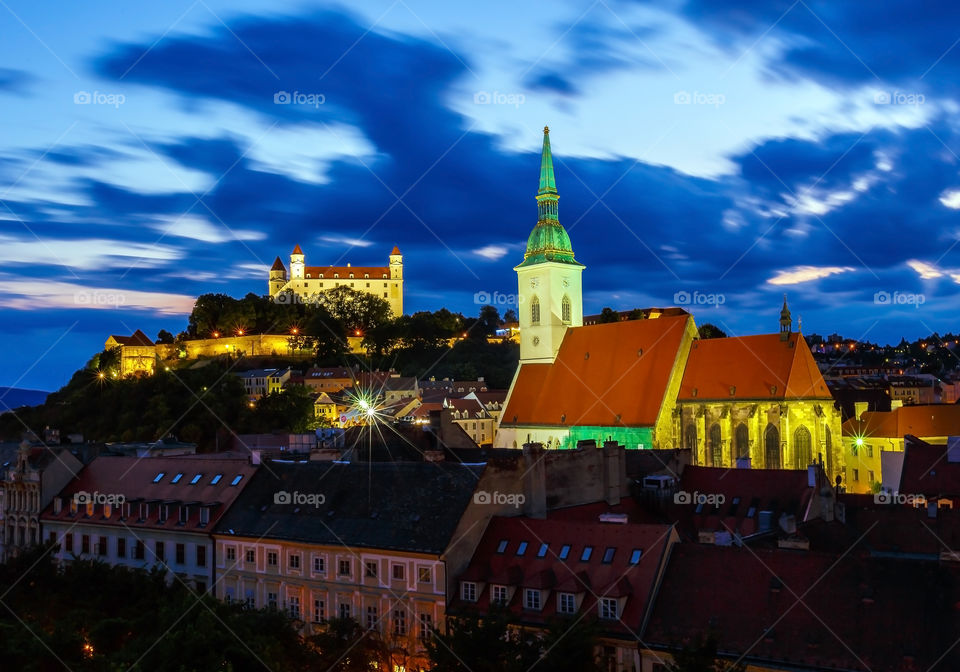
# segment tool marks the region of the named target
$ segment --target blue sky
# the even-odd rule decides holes
[[[735,335],[775,330],[783,292],[806,331],[887,342],[954,329],[960,288],[958,134],[960,6],[877,1],[866,14],[853,3],[737,0],[446,3],[405,0],[336,4],[204,0],[136,5],[103,1],[48,9],[41,3],[0,1],[0,297],[2,362],[0,384],[54,390],[114,333],[183,329],[193,297],[203,292],[264,293],[268,265],[300,243],[310,264],[382,265],[394,243],[405,253],[407,311],[449,308],[474,314],[476,292],[516,292],[514,272],[534,222],[541,128],[550,124],[562,216],[584,271],[585,311],[690,302],[698,323],[713,322]],[[294,98],[288,105],[274,102],[281,91]]]

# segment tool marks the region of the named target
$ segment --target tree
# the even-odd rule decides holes
[[[645,318],[643,310],[636,308],[629,312],[628,316],[628,320],[637,320]]]
[[[613,308],[605,307],[602,310],[598,320],[599,323],[611,323],[619,321],[619,312],[612,309]]]
[[[392,315],[389,302],[377,296],[363,292],[359,292],[344,285],[316,294],[317,305],[327,310],[333,317],[339,321],[353,334],[358,331],[362,334],[390,320]]]
[[[516,311],[511,308],[505,311],[503,315],[503,323],[514,323],[518,322],[518,317]]]
[[[699,327],[698,331],[700,339],[726,338],[727,334],[722,330],[716,326],[710,323],[705,323]]]
[[[477,322],[470,333],[471,337],[484,338],[495,335],[497,329],[500,327],[501,321],[498,309],[494,306],[490,305],[483,305],[480,310]]]
[[[321,657],[317,669],[332,672],[368,672],[372,669],[383,669],[389,657],[389,652],[376,632],[364,628],[353,618],[339,618],[329,620],[321,632],[307,639],[316,649]]]
[[[159,344],[170,344],[174,343],[174,337],[172,333],[166,330],[161,329],[157,334],[156,343]]]
[[[343,322],[334,316],[324,306],[314,306],[302,332],[311,339],[315,352],[315,360],[318,364],[339,362],[349,351],[349,346],[347,340],[347,329]]]

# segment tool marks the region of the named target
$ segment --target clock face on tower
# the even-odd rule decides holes
[[[570,282],[568,278],[564,277],[562,280],[562,286],[565,288],[569,287]]]

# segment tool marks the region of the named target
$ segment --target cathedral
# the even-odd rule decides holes
[[[517,265],[521,344],[520,363],[509,391],[496,436],[497,447],[515,447],[534,441],[555,449],[574,449],[580,440],[615,441],[629,448],[690,448],[694,464],[710,466],[803,469],[821,458],[831,478],[843,473],[840,413],[801,334],[794,331],[785,297],[776,333],[701,340],[692,315],[678,307],[645,309],[642,319],[584,325],[581,277],[585,266],[575,259],[571,241],[560,220],[549,133],[545,127],[537,197],[538,220],[528,239],[523,261]]]
[[[305,254],[297,244],[290,255],[290,270],[289,275],[279,255],[270,269],[268,283],[270,296],[275,298],[283,292],[291,292],[301,300],[308,301],[321,292],[343,286],[380,297],[388,302],[394,316],[403,315],[403,260],[400,250],[395,245],[390,254],[388,266],[383,267],[323,266],[305,266]]]

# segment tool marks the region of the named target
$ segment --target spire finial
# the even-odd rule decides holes
[[[557,193],[549,134],[549,127],[545,126],[543,139],[539,188],[537,199],[540,206],[540,219],[558,220],[556,199]]]
[[[780,315],[780,330],[781,340],[788,340],[792,330],[792,320],[790,311],[787,304],[787,296],[784,294],[783,306]]]
[[[544,135],[548,135],[549,133],[549,126],[545,126],[544,129]]]

